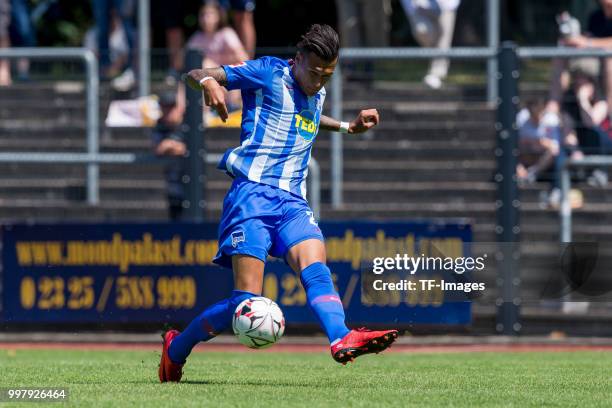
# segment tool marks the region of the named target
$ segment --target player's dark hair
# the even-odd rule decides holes
[[[328,25],[313,24],[307,33],[303,35],[297,45],[298,50],[302,53],[312,52],[313,53],[326,62],[330,62],[337,58],[340,46],[338,33],[333,28]]]

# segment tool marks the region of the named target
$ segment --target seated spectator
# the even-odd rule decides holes
[[[520,182],[535,182],[539,175],[550,168],[553,163],[555,158],[559,155],[559,141],[557,132],[551,131],[551,127],[546,126],[541,122],[545,114],[545,104],[539,100],[534,100],[527,103],[527,107],[519,113],[517,120],[519,128],[519,144],[520,156],[518,174]]]
[[[9,28],[11,19],[10,0],[0,0],[0,48],[10,48],[10,41]],[[11,84],[10,61],[5,59],[0,59],[0,86],[7,86]]]
[[[520,152],[519,163],[517,167],[517,175],[519,183],[532,183],[537,180],[550,179],[552,187],[550,194],[542,199],[546,204],[554,207],[558,205],[560,197],[560,172],[567,157],[578,158],[583,155],[577,148],[577,140],[573,131],[562,123],[558,114],[545,111],[546,103],[544,99],[535,99],[527,102],[527,107],[520,112],[517,118],[517,124],[519,128],[519,148]]]
[[[233,29],[227,26],[227,18],[224,10],[216,0],[207,0],[200,9],[199,18],[200,30],[192,35],[187,43],[187,49],[195,49],[204,53],[204,58],[202,64],[203,68],[217,67],[223,65],[237,64],[248,59],[248,55],[236,33]],[[235,111],[239,110],[241,106],[241,98],[240,91],[231,91],[228,97],[228,111]],[[212,112],[207,108],[205,116]]]
[[[159,102],[162,111],[162,115],[159,120],[152,133],[152,141],[154,145],[153,149],[156,155],[161,156],[168,156],[174,158],[166,167],[165,172],[167,187],[167,193],[169,217],[172,221],[177,221],[181,219],[183,212],[183,203],[185,199],[185,186],[183,182],[184,175],[186,174],[183,158],[187,150],[184,140],[184,135],[180,129],[182,118],[178,118],[172,113],[176,111],[177,98],[176,93],[170,91],[161,94]]]
[[[592,13],[589,18],[586,32],[580,33],[579,23],[575,22],[566,24],[567,30],[561,30],[562,37],[559,42],[562,45],[579,48],[598,48],[605,49],[612,48],[612,0],[599,0],[600,8]],[[561,82],[567,66],[567,60],[554,60],[554,71],[551,98],[552,102],[560,103],[560,98],[563,92]],[[603,61],[601,71],[603,80],[605,87],[605,98],[608,103],[608,108],[612,109],[612,58],[608,58]],[[569,22],[567,12],[561,18]]]
[[[402,4],[410,23],[411,28],[413,35],[419,44],[424,47],[438,48],[442,50],[451,48],[457,11],[461,0],[402,0]],[[438,58],[432,60],[429,71],[423,80],[426,85],[433,89],[439,89],[442,85],[448,73],[449,64],[449,60],[444,58]]]
[[[596,77],[592,74],[579,69],[572,73],[570,88],[564,96],[563,110],[569,115],[575,128],[579,146],[585,154],[596,155],[612,155],[612,129],[608,115],[609,107],[604,97],[599,94]],[[608,178],[607,173],[602,169],[596,168],[587,180],[590,185],[597,186],[606,186]]]

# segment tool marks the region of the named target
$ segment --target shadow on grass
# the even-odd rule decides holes
[[[265,387],[274,386],[295,387],[304,388],[335,388],[334,384],[323,384],[301,383],[297,383],[285,381],[261,381],[245,380],[227,381],[214,379],[212,380],[189,380],[181,381],[180,384],[201,385],[218,385],[241,386],[267,386]]]

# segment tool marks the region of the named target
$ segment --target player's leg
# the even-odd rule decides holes
[[[264,269],[264,263],[259,259],[245,255],[233,255],[232,262],[235,279],[235,289],[229,297],[218,302],[209,307],[193,320],[181,334],[174,339],[169,350],[169,355],[172,361],[183,364],[193,348],[197,343],[209,340],[230,327],[232,315],[238,305],[245,299],[261,294]]]
[[[331,277],[331,273],[326,264],[325,247],[322,240],[314,238],[305,240],[291,247],[287,253],[286,259],[289,265],[298,274],[306,292],[306,298],[310,307],[319,321],[330,343],[334,343],[346,335],[349,331],[344,322],[344,309]]]
[[[276,232],[271,253],[275,256],[283,256],[294,271],[300,275],[300,279],[305,289],[308,303],[327,335],[331,345],[331,354],[336,361],[344,364],[363,354],[379,352],[385,349],[398,337],[397,330],[371,331],[363,329],[355,330],[350,330],[346,327],[344,309],[339,295],[334,286],[330,271],[326,264],[326,254],[323,235],[316,222],[310,209],[304,200],[288,198],[284,205],[284,214],[280,227]]]
[[[244,300],[261,293],[263,281],[264,262],[259,259],[246,255],[233,255],[232,262],[235,279],[235,288],[229,297],[218,302],[207,308],[188,325],[183,332],[172,330],[165,332],[162,356],[159,369],[159,378],[161,382],[172,381],[180,381],[182,374],[182,368],[193,348],[200,342],[209,340],[230,326],[233,313],[238,305]]]
[[[229,297],[209,307],[193,320],[182,333],[172,329],[164,335],[164,346],[160,368],[160,381],[179,381],[181,377],[181,368],[194,346],[199,342],[208,340],[229,327],[234,309],[244,300],[262,292],[264,264],[271,244],[270,231],[275,219],[267,214],[273,214],[277,207],[273,200],[249,200],[249,196],[260,193],[270,188],[256,183],[241,181],[235,181],[225,198],[222,218],[219,225],[219,252],[213,261],[219,265],[234,269],[235,289]]]
[[[305,240],[291,247],[288,251],[286,257],[287,262],[295,272],[299,274],[302,284],[306,292],[308,303],[326,334],[331,344],[337,342],[350,331],[345,324],[345,316],[342,303],[339,296],[334,287],[330,271],[326,264],[325,246],[322,240],[314,238]]]
[[[301,281],[306,291],[308,302],[326,333],[330,342],[332,356],[336,361],[344,364],[363,354],[376,353],[384,350],[394,342],[398,335],[396,330],[371,331],[366,329],[350,330],[345,326],[345,316],[341,300],[334,287],[329,268],[325,264],[325,247],[322,240],[316,239],[307,239],[289,248],[286,257],[289,264],[300,276]]]
[[[234,285],[236,290],[248,292],[254,295],[258,295],[262,294],[264,270],[265,264],[258,258],[246,255],[234,255],[232,258],[232,266],[234,274]]]

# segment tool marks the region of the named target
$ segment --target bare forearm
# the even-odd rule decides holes
[[[324,115],[321,115],[319,126],[322,129],[331,131],[340,132],[351,134],[359,134],[367,131],[379,123],[379,115],[376,109],[366,109],[360,111],[356,119],[350,122],[342,122]]]
[[[190,71],[184,78],[185,82],[192,88],[198,90],[202,89],[200,82],[203,78],[208,77],[212,77],[219,85],[224,86],[227,84],[227,80],[226,76],[225,71],[222,67],[213,68],[195,69]]]
[[[591,37],[589,40],[588,46],[590,47],[597,48],[611,48],[612,46],[612,37],[599,38],[595,38]]]
[[[324,115],[321,115],[320,121],[319,125],[320,129],[325,130],[338,132],[340,128],[340,121]]]

